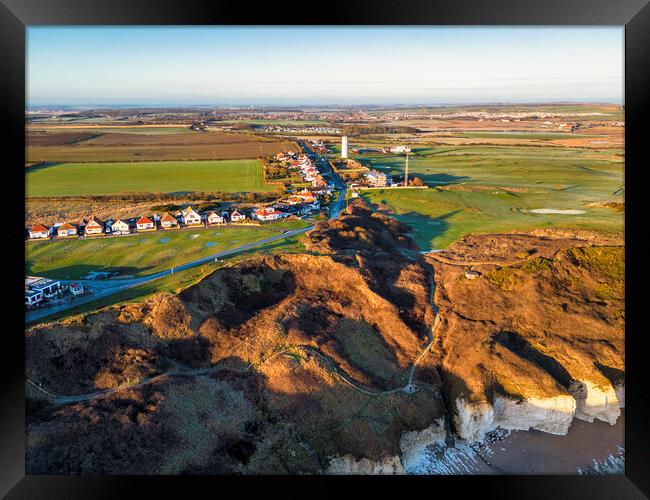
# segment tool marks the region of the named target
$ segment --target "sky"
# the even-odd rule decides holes
[[[623,103],[624,27],[344,27],[64,27],[29,27],[27,31],[27,105],[202,105],[219,106],[248,105],[460,104],[503,102],[561,102],[570,101]]]

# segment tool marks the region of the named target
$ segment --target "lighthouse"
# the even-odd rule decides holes
[[[341,147],[341,157],[343,158],[347,158],[348,156],[348,145],[347,136],[342,136]]]

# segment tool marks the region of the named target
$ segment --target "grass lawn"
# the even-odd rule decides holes
[[[161,161],[118,163],[71,163],[49,164],[42,167],[30,168],[26,173],[26,189],[28,197],[41,196],[103,195],[131,192],[162,192],[223,191],[228,192],[261,191],[272,191],[274,187],[264,182],[262,166],[258,160],[217,160],[213,161]]]
[[[477,192],[449,191],[435,189],[425,190],[370,190],[361,192],[362,197],[372,203],[387,209],[398,219],[410,225],[413,229],[411,235],[423,250],[446,247],[454,241],[470,233],[504,232],[510,230],[527,230],[544,227],[589,229],[618,232],[624,229],[624,213],[605,208],[589,208],[578,205],[583,214],[544,214],[530,213],[531,209],[549,207],[559,209],[576,208],[576,201],[570,196],[551,192],[541,193],[510,193],[500,190]]]
[[[219,262],[211,262],[192,268],[176,272],[153,281],[145,283],[112,295],[98,299],[44,318],[34,323],[47,322],[82,313],[94,311],[113,305],[130,302],[143,302],[154,294],[164,292],[177,293],[197,283],[221,267],[261,255],[268,255],[282,253],[300,253],[305,251],[305,247],[300,241],[301,235],[300,235],[264,244],[244,251]],[[258,231],[265,236],[269,233]]]
[[[26,275],[44,275],[48,277],[63,279],[78,279],[92,271],[116,272],[137,276],[150,274],[206,256],[276,235],[277,232],[245,228],[212,228],[206,229],[159,231],[122,237],[96,238],[26,243]]]

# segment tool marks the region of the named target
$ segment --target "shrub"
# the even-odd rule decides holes
[[[514,286],[514,274],[511,268],[500,268],[490,272],[487,275],[489,281],[501,289],[507,291],[511,290]]]
[[[528,273],[535,273],[540,271],[545,270],[550,268],[550,260],[542,257],[537,258],[528,260],[521,265],[521,269]]]

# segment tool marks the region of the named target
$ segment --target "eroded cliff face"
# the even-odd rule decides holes
[[[520,430],[536,429],[554,434],[566,434],[574,418],[590,421],[596,419],[615,424],[624,405],[624,248],[599,239],[592,235],[586,239],[541,237],[515,234],[503,235],[470,236],[453,245],[447,251],[428,257],[437,274],[435,300],[441,315],[440,325],[436,333],[438,341],[427,362],[438,364],[450,405],[450,416],[458,436],[469,441],[480,441],[486,433],[495,429]],[[478,272],[478,277],[467,278],[465,273],[470,269]]]
[[[462,472],[471,455],[469,445],[497,427],[565,434],[574,418],[615,423],[624,404],[624,344],[623,247],[613,245],[597,247],[598,238],[556,238],[518,234],[467,237],[440,254],[421,257],[400,225],[355,201],[339,220],[320,223],[308,236],[307,247],[318,254],[262,256],[219,270],[178,295],[159,295],[143,304],[125,304],[97,313],[31,328],[26,333],[27,377],[61,395],[79,395],[112,388],[109,395],[28,412],[28,470],[32,473],[145,473],[166,472],[388,474]],[[421,458],[428,453],[449,455],[453,468],[431,469]],[[203,434],[212,436],[195,455],[193,445]],[[70,457],[67,450],[83,443],[88,452]],[[445,445],[450,433],[462,439],[452,449]],[[416,358],[412,381],[417,390],[404,390]],[[470,268],[479,272],[478,279],[465,277]],[[234,416],[240,413],[247,417],[239,423]],[[137,441],[137,448],[122,444]]]

